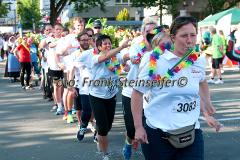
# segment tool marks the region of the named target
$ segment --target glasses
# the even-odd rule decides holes
[[[109,45],[113,45],[111,43],[105,42],[107,43],[102,43],[102,45],[106,46]]]
[[[94,27],[94,29],[101,29],[101,27]]]
[[[90,40],[88,39],[81,39],[78,41],[83,42],[88,42]]]

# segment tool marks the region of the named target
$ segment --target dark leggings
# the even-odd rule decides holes
[[[83,127],[86,128],[88,125],[88,123],[91,117],[92,111],[90,104],[90,100],[89,95],[80,95],[81,101],[82,110],[81,119]]]
[[[52,95],[53,89],[51,77],[47,74],[49,73],[46,73],[45,69],[42,69],[43,75],[43,93],[46,97],[51,98],[52,98]]]
[[[125,125],[126,127],[127,135],[130,139],[134,139],[135,133],[135,129],[133,119],[131,108],[131,98],[127,97],[122,95],[122,102],[123,112]]]
[[[20,63],[21,69],[20,75],[21,85],[24,86],[25,86],[24,81],[24,77],[26,71],[26,85],[29,86],[30,77],[31,73],[31,63],[29,62],[22,62]]]
[[[96,97],[90,95],[90,102],[94,115],[94,116],[96,120],[96,127],[98,134],[98,135],[103,136],[107,136],[107,135],[110,130],[111,129],[114,118],[115,111],[116,105],[116,100],[115,96],[112,98],[108,99],[104,99]]]
[[[80,95],[79,92],[79,88],[75,88],[77,92],[77,95],[74,99],[74,108],[78,111],[82,111],[81,115],[82,127],[86,128],[88,125],[90,118],[91,118],[92,110],[91,108],[89,95]]]
[[[149,144],[142,144],[142,149],[144,156],[146,160],[197,160],[204,160],[204,144],[202,132],[200,129],[196,129],[195,132],[195,140],[193,144],[187,147],[179,149],[175,148],[169,143],[167,139],[160,138],[165,136],[163,132],[160,130],[151,128],[145,124],[145,129],[146,131]]]

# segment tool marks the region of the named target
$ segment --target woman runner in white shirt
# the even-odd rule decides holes
[[[209,92],[205,78],[205,64],[204,57],[199,57],[190,49],[190,53],[188,48],[193,48],[196,42],[197,26],[196,20],[192,17],[179,17],[174,20],[170,30],[171,38],[174,44],[174,49],[173,53],[166,51],[161,55],[160,49],[155,50],[147,56],[143,57],[140,66],[138,80],[142,80],[145,82],[142,86],[134,87],[131,104],[136,132],[135,133],[135,139],[143,143],[142,148],[146,160],[194,160],[202,160],[204,159],[202,131],[200,129],[200,124],[198,120],[200,113],[200,97],[199,92],[201,92],[201,98],[204,108],[213,108],[210,99]],[[143,107],[142,99],[142,95],[147,92],[149,92],[149,101]],[[179,137],[175,138],[178,140],[173,143],[171,139],[173,132],[178,132]],[[144,108],[144,114],[146,118],[146,123],[143,128],[142,117],[142,108]],[[179,131],[187,129],[191,127],[194,129],[188,130],[187,135]],[[218,131],[219,127],[219,124],[215,120],[213,125]],[[159,48],[165,45],[164,43],[159,45]],[[194,141],[193,135],[196,137]],[[188,144],[188,146],[183,144]]]

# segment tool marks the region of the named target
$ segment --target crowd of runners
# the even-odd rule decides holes
[[[112,48],[112,41],[109,36],[101,33],[103,27],[100,20],[94,20],[92,28],[85,28],[85,20],[76,16],[73,20],[73,29],[66,29],[61,24],[49,25],[45,26],[39,42],[36,44],[33,37],[25,37],[19,38],[15,35],[9,35],[8,59],[6,70],[7,77],[12,77],[11,81],[16,82],[20,72],[21,87],[27,90],[32,89],[31,83],[36,79],[41,81],[40,86],[44,98],[54,102],[51,111],[69,123],[74,123],[74,114],[76,115],[78,130],[75,136],[80,142],[84,140],[84,136],[89,126],[93,132],[93,139],[102,155],[103,160],[109,160],[108,143],[108,134],[111,129],[114,118],[116,105],[116,95],[122,86],[122,101],[124,120],[126,128],[126,137],[122,152],[125,160],[131,160],[132,148],[137,148],[138,144],[142,143],[142,149],[145,159],[152,160],[164,159],[168,160],[175,159],[203,160],[204,156],[202,134],[198,120],[201,111],[210,127],[214,127],[218,132],[221,126],[219,122],[212,116],[216,111],[210,100],[210,96],[205,74],[205,56],[195,52],[193,48],[196,47],[197,35],[197,21],[192,17],[179,17],[174,20],[170,28],[166,25],[158,26],[156,20],[148,16],[144,19],[141,28],[141,35],[129,38],[127,35],[116,48]],[[220,69],[219,60],[212,65],[214,69]],[[219,81],[223,80],[218,70]],[[37,63],[40,62],[41,70]],[[126,77],[121,73],[127,73]],[[216,72],[212,71],[213,77]]]

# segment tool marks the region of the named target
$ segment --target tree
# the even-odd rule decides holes
[[[34,24],[36,25],[34,26],[38,26],[40,22],[41,18],[40,10],[39,5],[39,0],[17,0],[17,9],[18,17],[24,29],[32,29]]]
[[[212,15],[225,10],[233,7],[237,5],[238,2],[239,4],[240,0],[209,0],[207,1],[208,3],[207,8],[206,8],[203,10],[201,11],[203,12],[205,17],[211,14],[212,14]]]
[[[120,11],[116,17],[116,20],[119,21],[126,21],[130,19],[130,17],[128,9],[124,8],[124,9]]]
[[[65,6],[68,4],[74,3],[75,5],[75,10],[79,12],[90,9],[91,8],[98,6],[100,6],[103,11],[104,9],[105,2],[108,0],[50,0],[50,22],[53,26],[55,24],[56,20],[61,13]]]
[[[6,3],[2,3],[1,1],[0,6],[0,18],[2,18],[6,16],[8,14],[9,10],[9,5]]]
[[[176,15],[177,11],[178,13],[177,6],[180,1],[181,0],[156,0],[158,1],[154,0],[133,0],[132,2],[132,6],[135,7],[144,7],[148,8],[153,7],[159,7],[158,12],[159,10],[159,14],[157,13],[154,14],[159,15],[160,19],[160,24],[162,24],[162,22],[163,10],[165,9],[167,10],[169,14]]]

